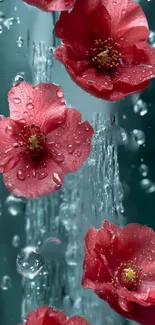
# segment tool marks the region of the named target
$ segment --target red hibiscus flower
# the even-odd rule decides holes
[[[150,228],[136,224],[129,224],[123,229],[109,222],[105,221],[101,229],[90,228],[86,234],[85,243],[84,273],[82,282],[83,287],[93,289],[98,296],[109,303],[112,308],[125,317],[136,321],[145,325],[155,325],[155,232]]]
[[[57,311],[50,307],[44,305],[42,306],[41,306],[37,309],[30,312],[26,318],[26,324],[29,325],[91,325],[82,317],[78,316],[74,316],[70,318],[65,315],[62,311]],[[21,325],[25,325],[23,324],[18,324]]]
[[[55,57],[63,63],[72,79],[84,90],[97,97],[108,100],[117,100],[130,94],[144,89],[148,84],[151,78],[155,77],[155,49],[151,48],[147,42],[149,30],[146,18],[143,11],[138,3],[126,0],[78,0],[71,12],[62,13],[59,20],[56,24],[55,29],[56,36],[62,39],[64,44],[57,47],[55,53]]]
[[[81,115],[77,110],[66,107],[63,94],[61,88],[53,84],[41,84],[35,87],[25,82],[21,82],[18,86],[13,87],[9,93],[8,98],[10,106],[10,118],[1,117],[0,124],[0,172],[2,172],[5,184],[10,191],[16,196],[33,197],[38,197],[59,189],[63,182],[63,175],[70,172],[76,171],[88,157],[91,151],[91,138],[93,134],[93,129],[88,122],[81,122]]]
[[[68,10],[72,8],[75,2],[75,0],[22,0],[25,1],[27,4],[38,7],[40,9],[48,12],[53,11],[64,11]]]

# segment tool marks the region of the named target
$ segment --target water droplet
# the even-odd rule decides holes
[[[9,195],[5,201],[5,205],[7,209],[7,210],[12,216],[16,216],[21,213],[23,213],[23,212],[25,208],[25,201],[23,199],[12,196],[14,195]],[[10,182],[9,184],[6,185],[9,186],[10,183],[10,187],[11,189],[13,186]]]
[[[16,42],[18,47],[21,48],[24,44],[24,39],[23,41],[22,37],[19,36]]]
[[[55,188],[56,190],[60,189],[61,185],[62,185],[62,181],[60,177],[59,178],[59,174],[55,173],[53,175],[53,180],[55,183]]]
[[[6,133],[11,134],[12,134],[13,128],[11,125],[7,125],[5,129]],[[11,147],[10,149],[12,149]]]
[[[60,98],[62,98],[64,96],[63,93],[61,89],[60,88],[57,92],[57,96]]]
[[[82,150],[81,149],[77,149],[74,153],[74,155],[80,157],[82,154]]]
[[[55,147],[59,149],[60,147],[60,143],[55,143]]]
[[[26,178],[26,171],[24,170],[19,170],[17,173],[17,178],[22,181],[24,181]]]
[[[74,139],[74,140],[76,144],[80,144],[81,142],[81,138],[79,136],[75,136]]]
[[[19,84],[24,81],[24,77],[22,75],[18,74],[12,79],[12,86],[15,86]]]
[[[60,162],[64,161],[64,157],[63,154],[59,153],[57,153],[56,157],[55,155],[55,160],[59,162]]]
[[[20,251],[17,257],[16,263],[17,265],[17,270],[21,275],[30,279],[34,279],[40,272],[42,269],[44,265],[44,260],[41,254],[38,252],[37,251],[35,247],[27,246]]]
[[[11,284],[11,279],[8,275],[4,275],[2,278],[1,285],[1,289],[4,290],[9,290],[7,289],[11,288],[12,282]]]
[[[148,40],[150,44],[154,49],[155,46],[155,32],[154,31],[150,31],[149,38]]]
[[[1,12],[0,10],[0,23],[2,23],[5,19],[6,16],[5,16],[4,12]]]
[[[69,154],[72,154],[75,149],[73,145],[71,144],[70,143],[67,147],[67,150]]]
[[[12,244],[14,247],[18,247],[20,243],[20,239],[19,235],[14,235],[12,239]]]
[[[145,143],[145,133],[143,131],[136,129],[131,132],[133,134],[136,141],[138,145],[141,145]]]
[[[141,164],[139,168],[139,171],[142,176],[145,177],[148,175],[149,169],[147,165],[143,164]]]
[[[145,178],[146,179],[141,180],[140,183],[141,188],[145,190],[146,193],[151,193],[155,192],[155,183],[150,180]]]
[[[0,34],[4,33],[3,32],[3,28],[0,24]]]
[[[21,99],[19,98],[14,98],[14,102],[17,104],[21,103]]]
[[[26,106],[27,109],[30,110],[34,108],[34,106],[30,101]]]
[[[1,289],[4,290],[8,290],[12,285],[11,278],[8,276],[6,275],[2,277],[1,285]]]
[[[141,99],[139,99],[136,104],[135,104],[133,109],[135,113],[137,113],[141,115],[142,116],[144,116],[146,113],[147,115],[148,109],[146,102],[145,102]]]
[[[45,171],[39,171],[38,175],[38,179],[41,180],[47,177],[48,175],[49,174]]]

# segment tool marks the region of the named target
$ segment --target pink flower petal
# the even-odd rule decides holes
[[[26,161],[22,160],[11,170],[3,174],[4,182],[6,186],[14,195],[19,196],[23,196],[27,198],[35,197],[39,197],[60,189],[63,182],[63,173],[61,167],[57,164],[51,159],[45,162],[47,166],[45,168],[43,160],[41,164],[37,167],[30,164],[26,164]]]
[[[67,173],[78,170],[84,162],[88,157],[91,151],[91,139],[94,132],[92,126],[87,122],[81,122],[81,114],[76,110],[71,108],[66,110],[66,118],[65,123],[61,125],[58,129],[51,133],[48,137],[48,145],[50,148],[50,143],[52,142],[50,151],[55,153],[55,158],[56,162],[58,162],[62,169],[64,173]],[[56,146],[59,147],[57,150]],[[55,149],[52,148],[55,146]]]
[[[139,43],[143,41],[147,41],[149,34],[149,29],[147,20],[145,15],[141,7],[138,3],[134,2],[128,2],[126,9],[123,10],[121,15],[121,19],[117,27],[117,29],[114,29],[112,37],[114,37],[120,44],[121,42],[123,47],[128,47],[135,44]],[[124,3],[124,1],[122,1],[122,6]]]
[[[9,104],[10,108],[10,117],[15,120],[20,120],[24,122],[29,125],[33,124],[41,126],[42,130],[47,132],[51,131],[51,126],[53,130],[60,125],[64,121],[65,117],[65,109],[66,111],[64,96],[61,88],[53,84],[40,84],[35,87],[28,83],[23,82],[18,85],[13,87],[10,91],[8,95]]]
[[[61,14],[60,18],[55,26],[55,33],[57,37],[62,39],[65,44],[70,44],[73,46],[69,46],[70,53],[72,59],[76,58],[83,59],[87,59],[88,55],[87,53],[94,44],[95,40],[100,38],[103,39],[107,39],[109,35],[110,29],[109,31],[110,25],[110,16],[105,8],[102,4],[100,0],[95,0],[91,1],[87,0],[83,1],[84,0],[77,0],[72,11],[67,13],[67,12]],[[104,28],[100,27],[104,24]],[[72,28],[69,27],[72,26]]]
[[[48,12],[51,11],[59,11],[68,10],[72,8],[75,2],[75,0],[22,0],[25,1],[27,4],[38,7],[40,9]]]
[[[120,235],[118,239],[119,239],[117,247],[117,252],[118,256],[124,260],[131,260],[136,262],[136,264],[142,267],[147,263],[152,262],[152,261],[155,257],[155,251],[151,249],[155,244],[155,235],[154,231],[150,228],[146,226],[142,226],[138,224],[129,224],[123,228]]]
[[[9,118],[4,118],[0,120],[0,172],[7,171],[10,169],[11,169],[16,165],[20,158],[20,151],[18,147],[17,149],[15,145],[16,143],[16,139],[15,135],[13,136],[12,136],[14,128],[15,126],[18,133],[18,126],[14,124],[16,123]]]

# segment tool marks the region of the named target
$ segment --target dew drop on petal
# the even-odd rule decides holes
[[[30,110],[34,108],[34,106],[30,101],[26,106],[27,109]]]
[[[37,252],[36,248],[31,246],[26,246],[28,247],[23,248],[19,253],[16,260],[17,270],[21,275],[30,279],[33,279],[39,274],[43,267],[45,262],[44,263],[44,259],[42,256],[39,252]]]
[[[8,290],[10,287],[11,289],[12,283],[11,279],[8,275],[4,275],[2,278],[1,283],[1,289],[4,290]]]
[[[57,92],[57,96],[60,98],[62,98],[64,96],[63,93],[61,89],[60,88]]]
[[[13,128],[12,126],[8,125],[7,125],[5,129],[6,133],[11,134],[12,134]]]
[[[26,178],[26,171],[22,170],[18,170],[20,171],[17,171],[17,178],[22,181],[24,181]]]
[[[64,157],[63,154],[59,153],[57,153],[55,157],[55,160],[58,162],[63,162],[64,161]]]
[[[20,239],[19,235],[14,235],[12,239],[12,244],[14,247],[18,247],[20,243]]]
[[[17,104],[21,103],[21,99],[19,98],[14,98],[14,102]]]
[[[38,175],[38,179],[41,180],[47,177],[48,175],[49,174],[45,171],[39,171]]]
[[[67,149],[68,153],[71,154],[72,154],[75,149],[73,145],[72,144],[68,144]]]

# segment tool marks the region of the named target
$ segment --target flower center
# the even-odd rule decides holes
[[[144,276],[142,273],[142,269],[133,263],[132,262],[126,263],[121,263],[117,271],[116,272],[116,279],[118,283],[126,287],[127,289],[132,290],[133,290],[138,287],[138,286],[141,282],[143,280]]]
[[[17,147],[19,147],[24,150],[25,153],[31,153],[33,157],[38,156],[44,151],[44,147],[46,142],[46,137],[45,133],[41,131],[40,127],[33,124],[31,125],[25,125],[24,127],[19,134],[18,138],[16,139],[17,141]]]
[[[103,41],[99,39],[100,40],[95,40],[95,43],[93,48],[91,48],[91,59],[94,65],[99,69],[103,69],[107,70],[118,66],[120,63],[120,59],[121,55],[118,50],[119,48],[119,44],[115,42],[116,43],[114,43],[112,38],[108,38],[108,40]]]

